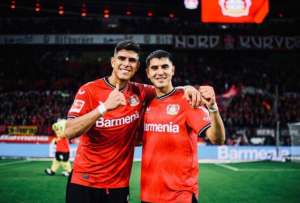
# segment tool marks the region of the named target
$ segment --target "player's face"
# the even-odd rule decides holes
[[[138,69],[139,65],[139,58],[137,53],[136,52],[123,49],[114,54],[114,55],[111,59],[111,64],[113,69],[113,73],[116,77],[117,79],[122,80],[130,80],[134,75]]]
[[[167,58],[154,58],[150,60],[149,65],[146,71],[147,71],[147,75],[148,77],[156,88],[160,88],[158,89],[172,87],[172,83],[171,81],[174,74],[174,70],[175,68],[171,61]]]

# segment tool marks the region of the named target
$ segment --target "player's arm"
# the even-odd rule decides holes
[[[184,96],[190,104],[191,106],[195,108],[200,106],[201,105],[202,105],[201,95],[199,91],[194,87],[189,85],[184,85],[186,86],[179,86],[175,88],[178,89],[183,89],[184,91]]]
[[[73,119],[69,119],[63,123],[64,122],[60,123],[59,122],[53,125],[57,125],[57,128],[60,128],[62,132],[60,136],[57,134],[60,137],[66,137],[69,139],[79,136],[85,133],[94,125],[96,121],[108,111],[112,110],[116,108],[120,105],[126,105],[126,100],[124,95],[119,90],[119,84],[117,84],[115,89],[111,92],[105,102],[100,104],[100,105],[91,111],[81,116],[79,116]]]
[[[225,130],[224,125],[222,119],[218,110],[218,107],[216,101],[214,89],[210,86],[200,86],[199,89],[200,95],[201,93],[202,102],[206,105],[208,109],[211,122],[211,127],[206,130],[206,135],[213,144],[224,144],[225,140]]]
[[[201,102],[201,100],[202,102],[200,93],[195,87],[188,85],[184,86],[179,86],[175,88],[178,89],[183,89],[184,93],[184,96],[189,102],[193,107],[198,107],[203,104]],[[148,101],[152,100],[155,96],[156,95],[154,86],[150,85],[142,84],[144,88],[145,95],[146,101]]]

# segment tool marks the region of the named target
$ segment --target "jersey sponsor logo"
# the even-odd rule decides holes
[[[96,121],[96,127],[101,128],[113,127],[118,126],[129,124],[133,122],[138,119],[140,117],[138,112],[136,111],[134,114],[123,117],[122,117],[115,119],[105,119],[102,117]]]
[[[236,17],[247,16],[249,15],[249,11],[252,3],[251,0],[219,0],[219,4],[221,8],[221,11],[224,16]]]
[[[177,115],[180,109],[180,108],[179,104],[171,104],[167,105],[167,114],[170,115]]]
[[[179,125],[177,124],[173,124],[173,122],[170,122],[166,124],[156,123],[145,123],[144,126],[144,130],[150,132],[162,132],[175,133],[179,133]]]
[[[132,106],[137,106],[140,102],[138,96],[137,95],[133,95],[129,97],[128,102],[130,105],[130,106],[134,107]]]
[[[71,112],[75,113],[79,113],[82,109],[85,103],[85,101],[77,99],[75,99],[73,104],[70,110],[70,114]]]

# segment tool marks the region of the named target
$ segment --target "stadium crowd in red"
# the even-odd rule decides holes
[[[297,81],[298,74],[296,70],[297,64],[285,65],[285,58],[276,61],[270,54],[260,55],[253,53],[243,55],[234,53],[222,54],[206,53],[199,57],[196,53],[187,56],[179,52],[174,57],[178,59],[174,85],[193,84],[209,84],[215,87],[221,112],[227,131],[227,144],[251,144],[251,136],[257,136],[257,128],[275,129],[277,118],[280,122],[283,138],[287,133],[287,123],[296,121],[300,119],[299,88]],[[11,67],[4,70],[0,78],[1,83],[0,104],[1,109],[0,116],[0,124],[3,132],[3,126],[14,125],[38,125],[38,134],[51,134],[51,124],[59,118],[64,118],[71,103],[76,89],[85,82],[105,75],[110,71],[109,63],[104,60],[84,65],[74,59],[70,56],[70,61],[60,62],[52,52],[52,57],[48,58],[46,63],[36,61],[36,58],[31,58],[25,54],[24,58],[19,57],[17,61],[8,61],[2,60],[2,67]],[[147,82],[142,67],[134,80],[141,82]],[[270,137],[265,144],[274,144],[274,137]],[[234,93],[223,97],[234,86]],[[20,64],[28,64],[28,69],[22,69]],[[289,72],[295,72],[287,78],[286,76]],[[35,77],[36,72],[39,72],[39,78]],[[278,97],[276,97],[276,85],[278,90]],[[288,144],[285,138],[282,144]],[[12,82],[17,75],[17,82]]]

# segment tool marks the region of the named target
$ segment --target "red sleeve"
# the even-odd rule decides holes
[[[201,136],[205,131],[205,130],[209,128],[211,124],[208,110],[205,107],[201,106],[197,108],[192,108],[188,103],[188,107],[186,111],[186,117],[187,125],[192,128],[194,132]]]
[[[144,101],[148,101],[153,99],[156,95],[154,86],[146,84],[136,83],[135,84],[141,89],[142,95],[142,99],[143,97]]]
[[[90,98],[89,92],[86,86],[83,86],[79,88],[78,92],[77,92],[73,103],[68,113],[68,118],[74,118],[83,115],[87,113],[91,110],[89,98]]]

